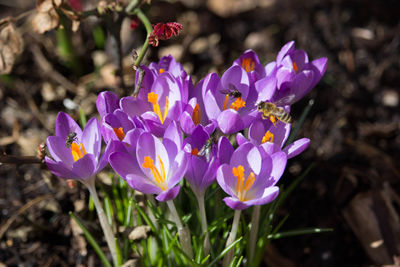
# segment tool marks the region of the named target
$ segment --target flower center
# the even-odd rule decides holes
[[[161,113],[161,109],[158,103],[158,94],[153,93],[155,92],[150,92],[148,95],[148,102],[150,102],[153,106],[153,110],[155,113],[159,118],[161,123],[163,124],[167,116],[169,107],[169,100],[167,95],[166,99],[166,104],[163,116]]]
[[[199,150],[197,148],[193,148],[195,149],[192,149],[191,154],[197,156],[198,156]]]
[[[113,128],[114,132],[120,141],[121,141],[125,138],[125,134],[122,127],[118,127],[120,128]]]
[[[292,63],[294,72],[297,73],[299,69],[296,63],[294,62]]]
[[[244,202],[247,201],[246,196],[247,193],[255,182],[255,176],[253,172],[250,173],[247,179],[245,179],[244,174],[244,169],[242,165],[240,165],[231,169],[233,174],[237,179],[236,191],[236,195],[240,201]]]
[[[165,176],[165,170],[164,165],[160,157],[158,156],[161,168],[161,174],[154,164],[152,159],[148,156],[144,156],[144,161],[142,165],[145,169],[146,168],[150,169],[151,172],[155,181],[156,182],[158,187],[163,191],[167,190],[167,186]]]
[[[71,145],[71,150],[73,158],[75,162],[80,159],[86,154],[87,154],[85,149],[83,145],[84,144],[79,144],[79,145],[75,142],[74,141]]]
[[[248,73],[252,71],[254,71],[255,67],[255,62],[250,58],[245,58],[243,59],[242,60],[241,67]]]
[[[193,110],[193,112],[192,119],[195,125],[198,125],[200,123],[201,119],[201,114],[199,104],[196,104],[196,105]]]
[[[273,143],[274,137],[274,135],[269,131],[267,131],[263,137],[262,139],[262,143],[269,142]]]
[[[237,97],[234,102],[228,107],[237,111],[239,110],[239,108],[245,107],[246,102],[241,98],[243,97]],[[230,98],[229,94],[226,94],[226,95],[223,106],[222,110],[226,110],[228,105],[229,99]]]
[[[159,69],[159,74],[162,74],[165,70],[162,68]]]

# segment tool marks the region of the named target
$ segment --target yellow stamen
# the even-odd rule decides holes
[[[162,68],[159,69],[159,74],[162,74],[165,70]]]
[[[71,145],[71,150],[74,161],[76,161],[80,159],[86,154],[87,154],[85,149],[82,143],[78,145],[77,143],[73,142]]]
[[[226,95],[223,106],[222,110],[226,110],[226,109],[228,105],[229,98],[229,94],[226,94]]]
[[[199,150],[197,148],[193,148],[195,149],[192,149],[191,154],[197,156],[198,156],[198,154]]]
[[[239,110],[239,108],[245,107],[245,101],[241,98],[243,97],[239,97],[230,105],[230,109],[231,108],[237,111]]]
[[[196,104],[196,105],[193,110],[193,112],[192,119],[194,124],[197,125],[200,123],[201,119],[201,114],[199,104]]]
[[[243,202],[249,200],[245,198],[247,193],[253,185],[255,181],[255,176],[253,172],[251,172],[245,182],[244,173],[244,169],[242,165],[240,165],[236,168],[232,168],[232,172],[235,177],[237,177],[236,193],[239,200]]]
[[[122,127],[118,127],[120,128],[113,128],[114,131],[119,140],[121,141],[125,138],[125,134]]]
[[[254,71],[255,67],[255,62],[250,58],[245,58],[247,59],[242,59],[241,67],[248,73],[252,71]]]
[[[274,138],[274,134],[273,134],[269,131],[267,131],[263,137],[262,139],[262,143],[269,142],[273,143]]]
[[[273,124],[276,128],[276,124],[278,120],[274,115],[270,115],[270,120]]]
[[[296,63],[294,62],[292,63],[294,72],[297,73],[298,69],[299,69]]]
[[[155,166],[152,159],[148,156],[145,156],[144,158],[144,162],[142,163],[142,167],[150,169],[151,172],[155,181],[161,189],[163,191],[165,191],[167,188],[165,177],[166,177],[165,172],[164,164],[159,156],[158,157],[160,163],[161,169],[161,175],[159,171]]]
[[[153,93],[155,92],[150,92],[148,95],[148,102],[150,102],[153,106],[153,110],[155,114],[159,117],[161,123],[163,124],[167,116],[169,108],[169,100],[167,95],[166,99],[166,104],[163,116],[161,113],[161,109],[158,103],[158,94]]]

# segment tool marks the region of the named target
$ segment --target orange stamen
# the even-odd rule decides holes
[[[250,58],[245,58],[247,59],[242,59],[242,62],[241,67],[248,73],[252,71],[254,71],[255,67],[255,62]]]
[[[294,62],[292,63],[294,72],[297,73],[298,69],[299,69],[296,63]]]
[[[121,141],[125,138],[125,134],[122,127],[118,127],[120,128],[113,128],[114,131],[119,140]]]
[[[167,116],[169,109],[169,100],[167,95],[166,99],[166,104],[163,116],[161,113],[161,109],[158,103],[158,94],[153,93],[155,92],[150,92],[148,95],[148,102],[150,102],[153,106],[153,110],[155,114],[159,117],[161,123],[163,124]]]
[[[262,139],[262,143],[269,142],[273,143],[274,138],[274,134],[273,134],[269,131],[267,131],[263,137]]]
[[[195,125],[198,125],[200,123],[201,119],[201,114],[199,104],[196,104],[196,105],[193,110],[193,112],[192,119]]]
[[[159,69],[159,74],[161,74],[166,71],[162,68]]]
[[[230,105],[230,109],[231,108],[237,111],[239,110],[239,108],[245,107],[245,101],[241,98],[243,97],[239,97]]]
[[[76,161],[80,159],[86,154],[87,154],[85,149],[82,143],[78,145],[77,143],[73,142],[71,145],[71,150],[74,161]]]
[[[152,159],[148,156],[145,156],[144,158],[144,162],[142,163],[142,167],[150,169],[151,172],[155,181],[157,184],[162,190],[163,191],[165,191],[167,188],[165,177],[166,177],[165,172],[164,164],[159,156],[158,157],[160,163],[161,169],[161,175],[159,171],[155,166]]]
[[[245,182],[244,171],[244,169],[242,165],[240,165],[236,168],[232,168],[232,172],[235,177],[237,178],[236,193],[239,200],[243,202],[249,200],[245,198],[247,193],[253,185],[255,181],[255,176],[253,172],[251,172]]]
[[[228,105],[229,98],[229,94],[226,94],[226,95],[223,106],[222,110],[226,110],[226,109]]]
[[[276,124],[278,120],[274,115],[270,115],[270,120],[274,125],[276,128]]]
[[[198,154],[199,150],[197,148],[193,148],[195,149],[192,149],[191,154],[197,156],[198,156]]]

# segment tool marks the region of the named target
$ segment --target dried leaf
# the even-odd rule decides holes
[[[57,13],[54,9],[52,9],[48,12],[41,12],[37,13],[33,19],[32,23],[33,25],[33,30],[38,33],[41,34],[56,28],[58,26],[59,22],[59,17]]]
[[[12,68],[17,57],[23,50],[23,41],[20,34],[17,30],[12,23],[8,23],[0,29],[0,74],[6,74],[11,72]]]
[[[44,12],[42,13],[49,12],[52,8],[53,10],[53,5],[52,0],[37,0],[36,7],[39,12]]]
[[[134,229],[129,235],[129,239],[134,240],[145,239],[147,238],[147,234],[150,230],[150,227],[145,225],[143,226],[139,226]]]

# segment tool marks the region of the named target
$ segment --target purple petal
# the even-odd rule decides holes
[[[327,66],[328,59],[324,57],[322,58],[317,59],[313,61],[312,61],[310,65],[313,66],[309,69],[313,70],[314,79],[311,85],[311,87],[313,87],[317,84],[324,74],[326,70]]]
[[[268,187],[264,190],[263,195],[259,198],[253,199],[245,202],[245,204],[249,206],[258,205],[264,205],[269,203],[276,199],[279,193],[279,187],[273,186],[272,187]]]
[[[281,49],[276,58],[277,65],[280,65],[281,63],[281,61],[286,55],[294,50],[295,42],[293,41],[289,41],[291,42],[286,43]]]
[[[96,165],[96,160],[92,154],[86,154],[72,165],[72,172],[79,177],[84,180],[91,178],[95,173]]]
[[[162,190],[158,187],[156,185],[152,184],[150,180],[141,176],[137,176],[133,174],[128,174],[125,178],[130,187],[145,194],[158,194],[162,192]]]
[[[214,94],[215,94],[216,89],[218,86],[220,80],[217,74],[213,73],[211,73],[204,78],[203,82],[202,93],[204,101],[205,109],[207,115],[210,120],[213,119],[217,119],[218,116],[221,111],[222,105],[219,104]],[[221,96],[222,98],[222,94],[220,94]]]
[[[179,120],[180,122],[181,127],[184,133],[188,135],[191,135],[196,126],[193,121],[192,116],[186,111],[184,112],[183,112]]]
[[[56,119],[56,136],[63,138],[65,140],[67,137],[69,133],[74,132],[78,135],[76,136],[78,140],[81,140],[82,135],[82,131],[78,124],[67,114],[63,112],[59,112]]]
[[[55,175],[61,178],[72,179],[77,179],[80,177],[76,175],[62,162],[54,162],[53,160],[46,156],[45,159],[46,164],[49,170]]]
[[[226,197],[222,200],[224,201],[226,205],[235,210],[243,210],[249,207],[251,206],[247,205],[247,202],[242,202],[238,199],[233,197]]]
[[[229,109],[225,110],[221,112],[217,119],[218,125],[221,130],[224,134],[230,134],[241,130],[245,128],[245,125],[239,113],[235,110],[229,108]]]
[[[289,159],[294,157],[301,153],[308,147],[310,143],[310,139],[306,138],[302,138],[302,139],[297,140],[294,142],[285,147],[283,150],[287,155],[288,160]]]
[[[237,148],[233,154],[230,161],[229,166],[237,168],[240,164],[244,168],[246,176],[252,171],[257,175],[258,175],[261,169],[262,158],[258,150],[254,145],[249,142],[247,142]]]
[[[261,101],[270,101],[272,98],[276,90],[277,82],[276,77],[272,75],[266,77],[259,80],[255,83],[255,88],[258,93],[258,98],[256,102],[257,104]]]
[[[228,137],[222,136],[218,141],[218,156],[217,156],[221,164],[225,163],[228,164],[229,164],[231,158],[233,153],[234,153],[234,149],[233,147],[227,138]]]
[[[239,146],[246,142],[248,142],[248,140],[239,132],[236,136],[236,140]]]
[[[123,143],[119,141],[110,141],[107,145],[99,161],[96,169],[96,173],[100,171],[107,165],[109,161],[109,157],[111,153],[119,151],[124,152],[126,152],[126,145]]]
[[[278,64],[274,61],[269,63],[265,66],[265,70],[266,76],[275,75],[276,75],[277,65]]]
[[[181,181],[186,172],[188,166],[189,156],[184,150],[181,150],[177,155],[169,171],[173,173],[172,174],[168,173],[167,176],[168,181],[167,182],[167,187],[170,188],[174,187],[177,183]]]
[[[136,159],[131,155],[127,153],[123,152],[115,152],[110,154],[109,159],[110,164],[114,170],[115,171],[123,178],[126,180],[128,175],[132,175],[136,177],[143,177],[138,179],[144,179],[144,174],[141,170]]]
[[[141,100],[141,99],[128,96],[121,99],[120,102],[121,108],[126,114],[132,118],[136,116],[140,116],[144,112],[152,110],[152,107],[149,102]]]
[[[175,187],[165,191],[160,194],[156,197],[156,200],[163,202],[176,198],[180,190],[180,186],[179,185]]]
[[[98,120],[95,118],[91,118],[86,125],[83,132],[81,142],[84,146],[87,153],[89,154],[93,154],[94,156],[95,161],[97,162],[99,158],[101,150],[101,140],[100,128]]]
[[[233,196],[235,191],[236,186],[236,182],[233,176],[231,167],[227,164],[223,164],[218,168],[216,176],[217,181],[220,186],[223,190],[223,191],[229,195]]]
[[[287,160],[287,158],[286,153],[282,152],[278,152],[271,155],[273,167],[272,172],[271,170],[272,183],[270,186],[274,185],[278,182],[284,171],[286,166]]]
[[[241,94],[243,99],[247,99],[247,98],[249,91],[249,78],[246,72],[242,67],[235,65],[231,67],[222,75],[221,80],[221,85],[224,91],[225,90],[231,90],[233,85],[234,89],[237,89]]]
[[[311,86],[313,81],[313,72],[308,70],[304,70],[296,75],[293,81],[291,91],[295,95],[295,99],[292,101],[293,103],[299,100],[300,99],[309,92],[312,88]]]
[[[106,114],[111,113],[116,109],[119,108],[119,98],[114,92],[108,91],[104,91],[99,94],[97,98],[96,105],[98,111],[101,117],[104,117]]]
[[[57,136],[48,136],[46,144],[50,154],[55,161],[58,162],[62,162],[67,166],[71,167],[74,162],[74,160],[72,154],[71,149],[67,148],[65,143],[65,139]]]
[[[299,70],[302,70],[304,67],[308,62],[308,57],[307,53],[303,50],[298,49],[300,50],[295,50],[290,53],[291,65],[290,67],[293,67],[293,63],[297,63],[296,64]]]
[[[181,148],[183,144],[182,136],[182,132],[178,126],[176,122],[177,121],[172,121],[167,128],[164,134],[164,136],[163,140],[169,139],[170,140],[174,142],[178,148]]]

